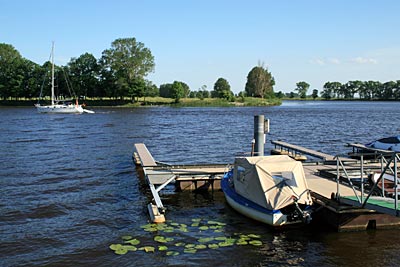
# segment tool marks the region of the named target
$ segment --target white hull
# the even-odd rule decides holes
[[[50,113],[69,114],[80,114],[84,112],[84,109],[79,105],[61,105],[57,104],[55,105],[49,105],[43,106],[39,105],[35,105],[39,113]]]
[[[238,212],[245,216],[260,222],[273,226],[279,226],[299,223],[298,221],[290,222],[287,220],[287,216],[285,215],[280,212],[272,214],[264,213],[245,206],[238,203],[231,198],[226,194],[225,195],[226,199],[229,205]]]

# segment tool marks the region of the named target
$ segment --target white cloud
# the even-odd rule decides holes
[[[329,63],[337,65],[341,63],[339,59],[335,58],[329,58],[328,61]]]
[[[354,63],[361,64],[376,64],[378,63],[376,59],[371,58],[357,57],[350,60],[350,61]]]
[[[326,64],[324,60],[319,58],[315,59],[311,59],[310,62],[312,64],[314,64],[322,66]]]

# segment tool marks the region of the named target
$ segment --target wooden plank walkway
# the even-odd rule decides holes
[[[285,149],[295,151],[304,154],[308,155],[321,159],[326,162],[332,162],[336,161],[336,157],[322,152],[310,149],[300,146],[292,144],[277,140],[272,140],[271,143],[276,146],[278,146]],[[357,161],[355,160],[350,158],[346,158],[340,157],[341,162],[348,161]]]
[[[152,156],[148,150],[145,144],[141,143],[138,143],[134,145],[138,155],[141,162],[142,167],[152,167],[157,166],[157,164]]]

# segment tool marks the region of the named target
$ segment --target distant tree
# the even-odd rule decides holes
[[[0,92],[1,96],[4,100],[9,97],[13,97],[17,100],[19,93],[20,95],[20,90],[24,77],[23,73],[21,72],[21,68],[23,64],[23,59],[19,52],[11,45],[3,43],[0,43]]]
[[[318,90],[317,89],[313,89],[312,96],[313,99],[315,100],[318,96]]]
[[[284,96],[283,92],[282,91],[278,91],[280,92],[275,93],[275,96],[278,98],[283,98]]]
[[[179,103],[181,98],[184,97],[185,91],[184,93],[184,88],[181,82],[175,81],[173,82],[171,89],[171,99],[172,97],[175,101],[175,103]]]
[[[300,98],[305,99],[307,94],[307,92],[310,86],[307,82],[303,81],[296,83],[296,87],[297,86],[295,90],[297,91],[300,97]]]
[[[100,68],[96,58],[92,54],[86,53],[77,58],[72,58],[68,64],[69,75],[68,75],[71,80],[72,85],[74,89],[77,94],[90,97],[94,97],[98,95],[97,90],[99,86]]]
[[[215,95],[220,98],[226,99],[229,101],[231,101],[234,97],[234,96],[230,89],[230,86],[227,80],[223,78],[220,78],[215,82],[214,87]]]
[[[246,83],[245,90],[248,96],[260,97],[263,98],[272,93],[273,93],[273,87],[275,83],[274,79],[268,69],[259,64],[259,66],[253,68],[249,73],[247,77],[247,81]]]
[[[124,38],[120,39],[117,39],[111,43],[111,48],[103,51],[101,60],[103,66],[111,71],[116,80],[119,96],[122,97],[129,94],[129,88],[135,84],[135,80],[143,79],[146,75],[154,70],[154,58],[149,49],[145,47],[143,43],[137,42],[135,38]]]
[[[171,96],[172,88],[172,84],[170,83],[166,83],[168,84],[161,84],[159,89],[159,93],[161,97],[166,98],[172,98]]]

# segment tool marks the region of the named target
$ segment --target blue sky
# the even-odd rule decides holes
[[[155,71],[146,77],[158,85],[176,80],[186,82],[193,91],[205,84],[210,91],[218,78],[223,77],[230,83],[232,91],[236,93],[244,90],[247,75],[253,67],[262,64],[270,70],[276,81],[275,91],[292,92],[300,80],[310,84],[310,91],[315,88],[321,91],[324,83],[328,81],[338,81],[344,83],[350,80],[377,80],[382,82],[400,79],[400,1],[338,0],[301,0],[260,1],[188,0],[184,1],[84,0],[53,1],[37,0],[0,0],[0,43],[12,44],[26,58],[40,64],[48,60],[52,41],[56,43],[56,64],[65,65],[73,57],[78,57],[87,52],[99,59],[103,50],[110,48],[114,39],[133,37],[150,49],[155,58]]]

